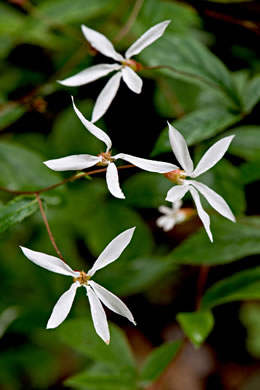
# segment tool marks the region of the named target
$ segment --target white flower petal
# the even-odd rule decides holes
[[[73,97],[72,96],[73,109],[74,107],[75,112],[82,123],[88,130],[91,134],[92,134],[97,138],[105,143],[107,147],[107,150],[110,150],[112,146],[112,143],[110,138],[104,131],[100,129],[92,123],[85,118],[75,105]]]
[[[236,220],[230,208],[226,202],[221,196],[204,184],[196,181],[190,180],[191,181],[187,181],[194,186],[206,199],[211,206],[219,213],[228,219],[234,222],[236,222]]]
[[[201,204],[199,195],[196,189],[190,186],[189,185],[189,189],[195,203],[199,217],[201,220],[204,226],[209,238],[212,243],[213,241],[213,239],[212,234],[210,228],[210,219],[208,214],[206,213]]]
[[[190,155],[187,144],[182,134],[169,123],[168,122],[169,132],[169,138],[172,149],[175,156],[178,161],[183,169],[184,169],[186,174],[187,174],[193,171],[193,162],[190,156]]]
[[[172,208],[162,205],[163,206],[159,206],[158,208],[159,212],[160,212],[166,215],[171,215],[172,213]]]
[[[105,113],[109,107],[113,100],[118,90],[120,83],[121,78],[122,76],[121,72],[118,72],[110,79],[101,92],[98,97],[93,110],[91,122],[95,122],[101,118]]]
[[[98,298],[102,301],[101,302],[111,310],[120,315],[125,317],[131,322],[135,325],[136,325],[132,314],[125,304],[116,296],[112,293],[100,285],[96,283],[93,281],[89,281],[88,283],[93,289]]]
[[[98,51],[104,55],[113,59],[120,62],[124,60],[124,58],[121,54],[117,53],[113,45],[109,39],[102,34],[92,29],[87,27],[84,25],[81,26],[83,33],[85,37],[92,47],[93,47]]]
[[[181,200],[177,200],[179,201],[174,202],[172,205],[173,210],[176,211],[180,209],[183,203]]]
[[[189,186],[187,185],[176,185],[169,190],[167,194],[166,200],[171,202],[173,203],[181,199],[182,199],[189,189]]]
[[[76,271],[74,271],[64,262],[60,259],[56,257],[45,254],[41,252],[34,251],[24,247],[20,246],[21,249],[26,257],[34,263],[50,271],[68,276],[77,277],[81,274],[80,273]]]
[[[141,36],[138,40],[133,43],[125,53],[125,57],[128,59],[135,55],[140,53],[143,49],[150,45],[156,40],[160,38],[163,35],[166,28],[170,22],[170,20],[169,20],[162,22],[152,27]]]
[[[77,288],[81,286],[79,282],[76,282],[71,285],[70,289],[65,292],[59,299],[54,307],[51,315],[47,324],[47,329],[55,328],[58,326],[65,320],[69,313],[71,309],[75,296]]]
[[[113,163],[109,163],[108,167],[107,165],[106,176],[106,180],[108,188],[108,189],[112,195],[118,198],[123,199],[125,198],[125,196],[122,191],[120,187],[119,180],[118,171],[116,165]]]
[[[120,153],[114,156],[112,156],[116,159],[122,159],[129,162],[138,167],[144,170],[151,172],[161,173],[165,173],[169,172],[178,168],[178,167],[170,163],[146,159],[141,158],[126,154],[122,153]]]
[[[135,227],[128,229],[120,234],[111,241],[103,251],[98,258],[91,269],[87,273],[89,276],[93,276],[96,271],[106,266],[116,260],[121,254],[131,241],[135,228]]]
[[[203,156],[199,162],[197,166],[190,176],[194,178],[200,175],[214,166],[223,156],[227,150],[235,135],[231,135],[222,139],[211,146]]]
[[[74,155],[52,160],[45,161],[44,164],[49,168],[55,171],[77,170],[80,170],[88,168],[95,165],[100,161],[102,160],[102,157],[93,156],[91,155],[84,154],[80,155]]]
[[[173,216],[162,216],[157,219],[156,223],[158,227],[163,228],[164,231],[168,231],[172,229],[175,225],[176,222]]]
[[[141,92],[142,86],[143,83],[141,78],[138,76],[136,72],[132,70],[129,66],[126,66],[122,68],[121,73],[122,71],[122,76],[124,81],[127,85],[129,89],[138,94]]]
[[[90,308],[93,321],[95,329],[97,333],[106,344],[109,344],[110,340],[110,336],[109,331],[108,324],[105,312],[100,301],[94,291],[88,286],[86,286],[87,293],[90,305]]]
[[[119,70],[122,66],[118,64],[99,64],[88,68],[74,75],[63,80],[58,80],[58,83],[62,85],[74,87],[75,86],[79,86],[87,84],[107,75],[113,71]]]

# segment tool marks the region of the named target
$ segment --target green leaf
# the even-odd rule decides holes
[[[26,111],[24,107],[20,105],[16,104],[6,104],[6,107],[2,110],[0,112],[0,130],[2,130],[18,120]]]
[[[158,206],[165,203],[165,196],[168,190],[172,187],[172,183],[168,180],[166,180],[164,176],[146,172],[141,172],[132,176],[124,182],[123,189],[126,195],[126,203],[131,206],[143,208],[158,208]]]
[[[245,163],[240,166],[241,176],[242,181],[244,185],[246,185],[256,181],[260,180],[260,159],[257,160]]]
[[[258,76],[251,80],[250,80],[244,93],[244,102],[245,112],[249,113],[258,102],[259,102],[260,98],[260,77]]]
[[[47,17],[49,17],[58,22],[66,23],[84,21],[88,20],[92,18],[100,16],[113,10],[114,6],[115,8],[119,2],[118,0],[88,0],[87,2],[84,0],[76,0],[72,1],[68,0],[55,0],[55,2],[52,0],[48,0],[41,3],[38,8],[39,12],[43,12]]]
[[[76,350],[82,353],[86,356],[91,359],[105,364],[112,369],[117,368],[118,375],[120,375],[120,370],[130,369],[135,373],[135,362],[125,336],[123,332],[116,326],[110,323],[109,325],[111,337],[110,344],[106,345],[96,333],[94,329],[93,323],[91,318],[67,320],[64,324],[55,331],[64,343]]]
[[[165,259],[164,257],[147,256],[142,258],[138,257],[130,261],[118,261],[103,269],[98,273],[96,275],[96,280],[117,295],[128,296],[128,295],[142,292],[153,286],[165,276],[173,272],[173,267],[170,261]]]
[[[33,190],[46,187],[56,183],[60,178],[58,174],[53,172],[43,164],[44,158],[37,153],[28,149],[25,147],[20,145],[2,141],[0,144],[0,169],[1,173],[0,178],[0,185],[4,186],[10,189],[21,190]]]
[[[35,196],[26,196],[22,195],[24,196],[19,196],[10,201],[8,204],[0,208],[0,232],[3,232],[8,229],[12,226],[20,222],[31,215],[38,210],[38,204],[37,200]]]
[[[190,37],[179,36],[175,34],[166,33],[162,38],[157,41],[151,46],[145,49],[141,55],[141,60],[150,66],[167,66],[170,68],[161,68],[159,71],[173,78],[178,78],[216,89],[229,96],[236,105],[240,107],[240,103],[232,76],[224,64],[197,40]]]
[[[260,358],[260,305],[257,301],[243,304],[240,310],[240,319],[242,323],[247,330],[247,336],[246,343],[249,353],[253,356],[258,359]]]
[[[186,313],[180,313],[177,315],[177,319],[183,330],[186,335],[190,340],[195,347],[198,347],[204,342],[214,326],[214,317],[210,311],[196,311],[198,312]]]
[[[188,238],[175,249],[171,253],[167,258],[172,259],[173,264],[208,265],[215,265],[229,263],[250,255],[259,254],[260,252],[260,232],[259,227],[251,223],[252,218],[250,217],[240,219],[237,223],[233,223],[219,216],[213,216],[211,219],[211,223],[214,242],[210,242],[203,228],[202,229]],[[260,219],[256,217],[253,219]]]
[[[182,133],[188,145],[193,145],[216,135],[241,119],[240,115],[232,112],[223,106],[217,105],[215,106],[210,106],[196,110],[186,115],[182,118],[171,123],[175,127]],[[163,130],[158,139],[153,150],[152,155],[168,152],[172,150],[170,144],[168,134],[168,127]]]
[[[181,346],[182,342],[180,341],[174,341],[176,342],[166,343],[159,347],[154,349],[147,358],[141,371],[139,381],[141,386],[145,387],[152,383],[160,376],[177,354]]]
[[[250,125],[246,126],[241,126],[233,129],[223,135],[227,136],[232,134],[236,135],[232,142],[229,148],[228,152],[232,154],[245,159],[246,160],[255,160],[260,159],[260,126]],[[260,83],[259,86],[260,89]]]
[[[239,272],[225,279],[218,282],[208,289],[204,295],[201,302],[201,308],[207,310],[214,307],[224,303],[241,300],[251,300],[260,298],[260,267],[256,267],[250,269]]]
[[[126,370],[120,370],[120,372],[115,368],[113,371],[106,366],[101,364],[95,364],[89,369],[79,373],[65,381],[65,385],[75,387],[81,389],[88,390],[133,390],[136,388],[135,379],[132,374],[133,373]]]
[[[137,212],[121,204],[120,201],[115,201],[113,200],[109,202],[99,204],[97,209],[92,212],[88,217],[88,221],[87,225],[85,220],[81,221],[82,225],[82,232],[85,236],[86,241],[90,249],[94,255],[98,256],[108,243],[123,231],[132,227],[136,226],[136,230],[130,243],[120,257],[120,259],[126,258],[130,259],[146,255],[152,251],[153,247],[153,239],[150,231]]]

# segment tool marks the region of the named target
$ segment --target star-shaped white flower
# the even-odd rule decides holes
[[[223,156],[227,150],[234,136],[234,135],[226,137],[218,141],[208,149],[199,162],[196,168],[194,169],[193,161],[190,156],[187,144],[181,133],[168,123],[169,129],[169,138],[171,146],[176,158],[184,170],[179,169],[164,175],[179,185],[175,186],[168,191],[166,199],[171,202],[175,202],[183,198],[186,193],[190,191],[196,206],[198,214],[211,241],[213,241],[212,234],[210,228],[210,220],[209,216],[202,207],[200,200],[199,192],[203,195],[211,206],[219,213],[228,219],[234,222],[236,221],[234,216],[230,208],[226,202],[221,196],[204,184],[194,180],[186,180],[186,177],[196,178],[214,166]]]
[[[186,215],[185,211],[181,209],[181,207],[183,203],[181,200],[176,201],[178,202],[173,203],[171,208],[163,205],[159,206],[158,210],[164,215],[160,216],[157,220],[156,223],[158,227],[163,228],[164,232],[171,230],[177,224],[181,223],[186,220]]]
[[[132,238],[135,227],[125,231],[112,240],[99,256],[91,269],[86,273],[83,271],[74,271],[64,262],[59,258],[31,250],[27,248],[21,247],[24,254],[27,258],[36,264],[50,271],[72,277],[74,281],[70,288],[61,296],[54,307],[51,315],[47,324],[47,329],[57,327],[65,320],[69,313],[74,300],[77,288],[82,286],[86,288],[86,292],[89,300],[91,313],[95,329],[98,335],[108,344],[110,340],[108,324],[105,312],[102,306],[101,302],[110,309],[116,313],[125,317],[135,325],[134,319],[128,308],[119,298],[103,287],[92,280],[90,280],[98,270],[115,261],[121,254],[130,242]]]
[[[84,117],[75,105],[73,99],[72,99],[75,112],[82,123],[88,130],[91,133],[106,144],[106,151],[97,156],[87,155],[89,154],[74,155],[62,158],[46,161],[43,163],[52,170],[58,171],[75,170],[80,170],[88,168],[97,164],[100,165],[107,166],[106,175],[106,181],[109,190],[113,196],[123,199],[125,197],[120,187],[119,182],[118,171],[114,162],[119,159],[122,159],[146,171],[160,173],[165,173],[177,168],[177,166],[169,163],[145,159],[122,153],[112,156],[111,151],[112,143],[110,137],[102,130],[86,119]]]
[[[137,62],[131,59],[131,57],[140,53],[144,49],[162,36],[170,21],[168,20],[155,25],[147,31],[136,41],[132,44],[126,52],[124,57],[116,51],[111,41],[102,34],[82,24],[82,31],[85,37],[92,47],[104,55],[111,58],[120,63],[110,64],[103,64],[95,65],[84,70],[77,74],[59,82],[61,84],[67,86],[79,86],[87,84],[109,74],[113,71],[117,71],[117,73],[110,79],[101,92],[98,97],[93,110],[91,121],[94,123],[103,116],[109,107],[115,96],[119,87],[121,78],[132,91],[138,94],[141,92],[142,86],[142,79],[137,75],[136,71],[139,70],[140,66]]]

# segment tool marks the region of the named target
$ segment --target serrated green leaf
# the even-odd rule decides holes
[[[4,186],[10,189],[19,190],[33,190],[49,186],[58,182],[60,178],[60,176],[47,168],[43,163],[45,159],[37,153],[21,145],[15,144],[8,142],[0,142],[0,169],[1,173],[0,178],[0,185]]]
[[[78,319],[68,320],[59,328],[55,331],[62,341],[74,349],[82,353],[91,359],[103,363],[112,368],[116,368],[119,375],[121,370],[127,369],[135,371],[135,362],[128,344],[124,334],[118,327],[110,323],[109,325],[111,336],[110,344],[106,345],[95,332],[93,323],[91,318],[86,318],[82,319]]]
[[[260,252],[260,232],[259,228],[250,224],[252,218],[250,217],[240,219],[237,223],[233,223],[219,216],[211,216],[211,224],[214,242],[210,242],[203,228],[202,229],[188,238],[175,249],[171,253],[167,258],[172,259],[173,264],[208,265],[215,265],[229,263],[250,255],[259,254]]]
[[[174,341],[176,342],[166,343],[157,348],[154,349],[147,358],[141,371],[140,375],[139,382],[141,386],[145,387],[154,382],[163,372],[174,358],[178,352],[181,346],[181,341]]]
[[[248,269],[237,273],[225,279],[218,282],[208,289],[204,295],[201,302],[201,308],[207,310],[224,303],[241,300],[260,299],[260,267],[256,267],[254,268]]]
[[[175,34],[166,33],[163,37],[144,50],[141,55],[141,60],[150,66],[168,66],[169,68],[161,68],[159,71],[173,78],[178,78],[216,89],[228,95],[235,105],[240,106],[240,102],[237,93],[233,79],[225,65],[204,46],[195,39],[190,37],[179,36]]]
[[[214,317],[210,311],[196,311],[198,312],[186,313],[180,313],[177,315],[177,319],[184,332],[189,339],[195,347],[199,347],[205,340],[213,328],[214,324]]]
[[[250,112],[259,101],[260,99],[260,77],[255,77],[254,79],[250,80],[244,93],[244,102],[245,112]]]
[[[182,133],[188,145],[193,145],[216,135],[241,119],[240,115],[232,112],[228,109],[222,106],[209,106],[192,112],[186,115],[182,118],[171,123],[175,127]],[[155,155],[168,152],[172,150],[170,144],[168,134],[168,127],[161,132],[153,150],[152,155]]]
[[[4,206],[0,208],[0,232],[3,232],[8,229],[12,226],[20,222],[31,215],[38,210],[38,204],[37,200],[35,196],[27,196],[23,195],[15,198],[8,203]]]

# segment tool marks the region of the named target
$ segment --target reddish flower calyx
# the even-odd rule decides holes
[[[74,282],[78,282],[82,285],[87,285],[88,280],[90,280],[90,276],[85,273],[84,271],[80,271],[80,276],[76,278],[73,278]]]
[[[122,60],[122,64],[126,66],[128,66],[133,70],[136,72],[141,71],[143,69],[143,65],[140,63],[132,59],[127,59],[123,61]]]
[[[165,177],[171,181],[176,184],[182,184],[184,179],[186,178],[185,172],[183,170],[177,169],[163,174]]]
[[[111,162],[116,161],[111,157],[111,153],[109,152],[103,152],[105,153],[101,153],[97,156],[99,157],[100,155],[102,158],[102,160],[96,165],[101,166],[106,166]]]

